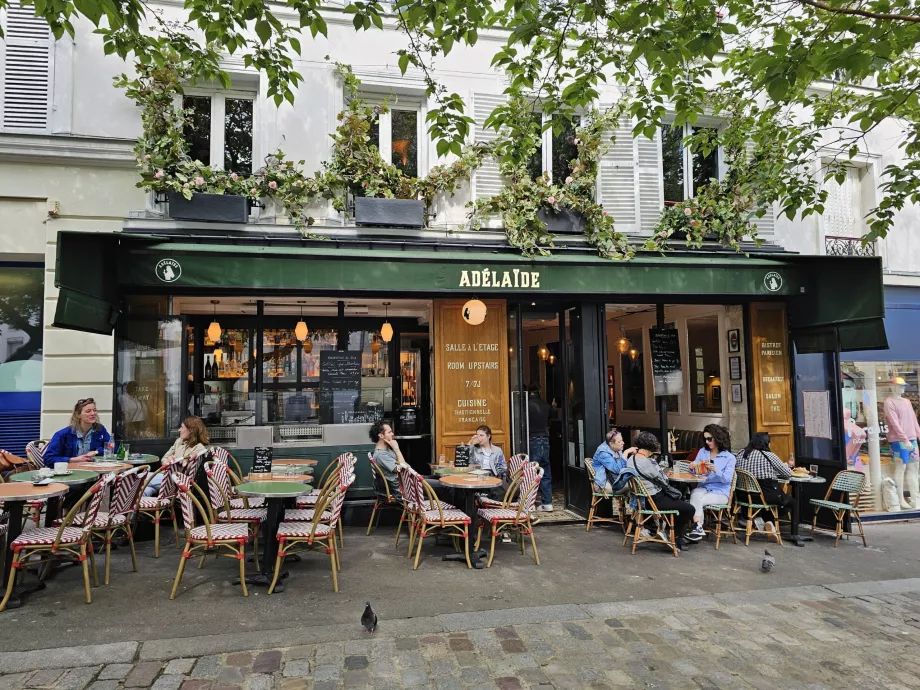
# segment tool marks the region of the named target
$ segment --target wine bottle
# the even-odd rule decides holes
[[[212,368],[210,364],[210,359],[207,355],[205,358],[204,376],[204,380],[210,380],[212,377]]]

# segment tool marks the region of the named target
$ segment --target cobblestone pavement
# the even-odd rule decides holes
[[[0,688],[39,688],[113,690],[124,688],[152,688],[156,690],[239,690],[365,688],[512,689],[651,688],[811,688],[920,688],[920,659],[916,653],[920,635],[920,579],[850,584],[837,589],[814,587],[736,592],[728,597],[702,596],[565,607],[541,607],[482,612],[444,620],[442,632],[403,633],[430,623],[383,620],[376,636],[364,635],[357,623],[338,641],[289,647],[151,660],[141,645],[130,662],[34,671],[0,675]],[[57,658],[83,658],[85,647],[57,651]],[[17,658],[4,654],[0,664],[8,667]]]

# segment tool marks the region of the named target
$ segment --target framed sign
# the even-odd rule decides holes
[[[730,381],[738,381],[742,380],[741,365],[741,356],[735,356],[733,357],[729,357],[729,377]]]
[[[728,351],[731,353],[735,353],[740,352],[740,329],[733,329],[728,331]]]
[[[251,474],[270,474],[272,470],[272,461],[273,451],[271,447],[254,447],[253,464]]]
[[[740,383],[732,383],[731,386],[731,399],[733,403],[739,403],[743,402],[742,391],[742,387]]]

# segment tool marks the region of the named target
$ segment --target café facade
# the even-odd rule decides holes
[[[187,413],[204,418],[213,443],[227,447],[246,468],[256,447],[271,446],[275,457],[317,459],[321,468],[345,450],[359,456],[358,474],[345,519],[364,517],[373,495],[369,465],[360,461],[372,447],[368,431],[374,420],[390,421],[408,461],[423,472],[432,462],[452,460],[457,445],[467,443],[478,425],[487,424],[506,455],[529,452],[528,395],[538,395],[552,406],[549,430],[555,507],[584,515],[591,501],[584,464],[612,425],[629,436],[643,429],[671,431],[673,449],[699,445],[703,426],[715,422],[731,429],[734,450],[741,450],[753,432],[769,431],[777,454],[814,465],[828,478],[847,465],[839,362],[850,352],[886,349],[881,261],[872,257],[804,256],[752,245],[742,254],[715,245],[661,255],[639,253],[632,261],[605,261],[587,245],[569,240],[546,257],[524,258],[498,232],[444,233],[384,228],[311,228],[321,238],[221,224],[131,218],[118,234],[60,232],[54,284],[60,289],[53,326],[116,336],[112,423],[117,436],[141,451],[163,454]]]

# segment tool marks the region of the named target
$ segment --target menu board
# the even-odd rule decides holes
[[[469,467],[471,456],[471,449],[469,445],[464,444],[460,444],[455,447],[455,467]]]
[[[681,365],[678,330],[671,328],[652,328],[650,332],[650,343],[654,389],[654,396],[680,395],[683,391],[683,379]]]
[[[254,447],[253,464],[251,474],[269,474],[272,470],[272,463],[273,449],[270,447]]]
[[[339,423],[349,423],[354,421],[361,394],[361,351],[321,351],[320,356],[320,369],[319,382],[320,386],[319,403],[320,422],[326,424]]]

